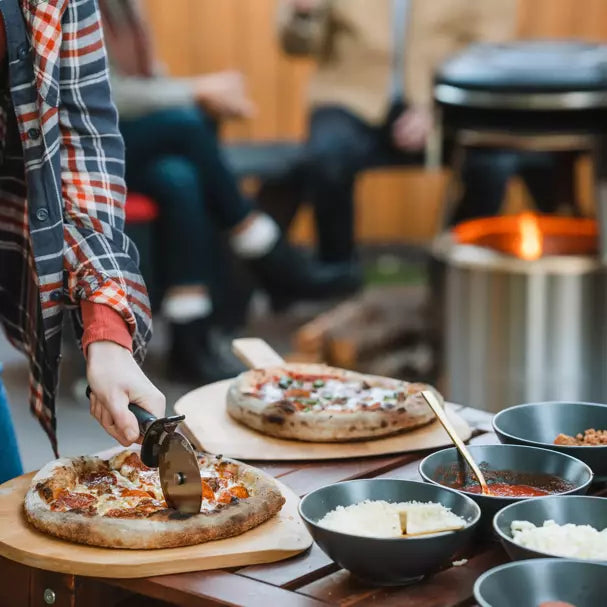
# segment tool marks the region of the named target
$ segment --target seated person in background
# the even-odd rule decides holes
[[[106,41],[110,58],[112,89],[120,115],[120,129],[126,142],[126,180],[129,188],[152,197],[161,206],[159,224],[163,242],[164,274],[171,278],[162,302],[162,313],[171,326],[170,372],[174,376],[196,383],[209,382],[232,376],[240,369],[210,335],[212,303],[208,287],[216,259],[210,232],[218,227],[228,231],[232,251],[245,261],[266,290],[292,299],[319,298],[349,293],[358,287],[358,278],[351,273],[350,268],[317,264],[301,255],[290,246],[271,217],[253,209],[251,202],[242,196],[235,178],[224,163],[213,124],[203,110],[211,112],[218,118],[250,116],[254,107],[245,94],[241,76],[230,72],[187,78],[173,78],[159,75],[150,37],[150,30],[137,2],[130,0],[100,0]]]
[[[373,0],[280,0],[278,18],[279,34],[283,49],[292,55],[315,57],[318,67],[311,80],[309,94],[311,109],[309,136],[301,165],[283,180],[267,181],[260,194],[260,204],[272,212],[284,229],[292,218],[297,204],[304,199],[310,200],[315,212],[320,260],[334,262],[351,261],[355,253],[353,193],[356,174],[365,168],[423,162],[424,147],[432,126],[432,79],[436,67],[450,55],[475,41],[498,41],[511,39],[514,35],[517,0]],[[507,180],[521,168],[521,156],[472,150],[467,158],[460,209],[467,215],[489,215],[498,211]],[[528,154],[534,168],[544,175],[544,165],[552,169],[551,157]],[[479,175],[485,179],[479,187],[473,183]],[[273,202],[280,199],[282,208],[278,209]],[[284,200],[296,201],[285,205]]]

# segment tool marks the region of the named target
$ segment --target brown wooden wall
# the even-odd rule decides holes
[[[246,75],[250,92],[259,109],[253,120],[230,124],[223,132],[228,139],[260,139],[304,138],[306,119],[305,92],[307,78],[314,66],[307,61],[289,58],[280,52],[274,31],[276,0],[144,0],[153,23],[159,52],[173,75],[187,75],[222,69],[239,69]],[[368,241],[405,240],[424,241],[434,232],[446,177],[443,173],[428,174],[418,169],[391,171],[375,171],[361,176],[357,189],[358,236]],[[521,37],[575,37],[593,40],[607,40],[607,0],[519,0],[519,33]],[[509,208],[518,208],[524,204],[525,194],[519,184],[514,183],[509,193]],[[307,240],[311,234],[309,217],[304,213],[295,226],[294,237]],[[589,204],[588,167],[582,166],[582,195]]]

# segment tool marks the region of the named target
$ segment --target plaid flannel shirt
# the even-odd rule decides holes
[[[70,310],[79,337],[83,333],[79,304],[82,299],[111,306],[124,318],[133,336],[133,353],[140,361],[151,333],[151,315],[145,287],[137,266],[137,251],[123,232],[125,195],[123,145],[117,126],[117,114],[110,97],[107,63],[96,0],[0,0],[0,8],[6,25],[9,89],[5,91],[0,113],[0,317],[11,342],[27,354],[30,364],[30,406],[56,448],[55,394],[59,367],[63,311]]]

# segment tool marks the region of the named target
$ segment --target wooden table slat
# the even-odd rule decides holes
[[[379,588],[370,586],[358,580],[347,571],[342,570],[298,589],[296,593],[305,594],[341,607],[371,604],[386,607],[456,607],[471,599],[473,584],[480,574],[508,560],[506,554],[497,544],[472,558],[464,565],[457,567],[451,567],[419,583],[409,586]]]
[[[2,557],[0,557],[0,607],[7,607],[14,605],[29,607],[30,603],[30,593],[31,579],[33,570],[29,567],[25,566]]]
[[[296,594],[282,588],[224,571],[218,570],[185,575],[180,574],[138,579],[104,580],[108,583],[126,588],[135,592],[185,607],[206,607],[210,605],[227,605],[253,607],[287,606],[300,607],[318,607],[324,604],[320,599]]]
[[[282,561],[266,565],[255,565],[242,568],[236,571],[237,574],[278,586],[289,588],[296,588],[337,570],[339,566],[333,561],[319,548],[317,544],[313,544],[309,551],[301,555]]]

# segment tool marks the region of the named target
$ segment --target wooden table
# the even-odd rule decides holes
[[[460,557],[468,560],[463,566],[452,566],[417,584],[408,587],[380,588],[367,586],[336,565],[315,545],[307,553],[279,563],[232,569],[162,576],[142,579],[97,579],[52,573],[20,565],[0,558],[0,607],[31,607],[52,604],[58,607],[165,607],[172,604],[181,607],[205,607],[215,605],[242,605],[248,607],[297,607],[321,605],[357,606],[361,605],[412,607],[451,607],[473,605],[472,588],[477,577],[485,571],[508,560],[505,553],[497,543],[470,546]],[[289,486],[301,496],[321,486],[340,481],[359,478],[382,478],[419,479],[417,468],[419,462],[428,452],[332,462],[264,463],[259,466]],[[473,444],[498,442],[490,427],[491,414],[461,407],[460,413],[474,429]],[[604,488],[598,493],[607,494]]]

